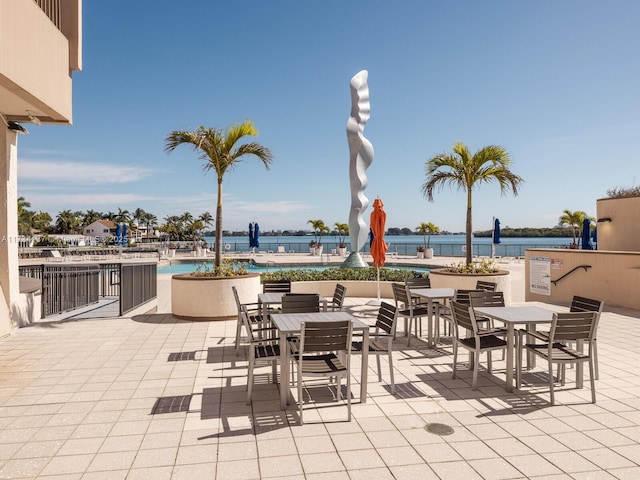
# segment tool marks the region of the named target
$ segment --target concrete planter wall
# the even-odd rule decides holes
[[[255,273],[245,275],[234,277],[197,277],[187,274],[173,275],[171,279],[171,290],[172,314],[176,317],[193,320],[225,320],[237,317],[237,309],[231,286],[235,286],[242,303],[257,302],[257,295],[261,292],[260,275]]]
[[[493,282],[497,283],[497,290],[504,292],[505,304],[509,305],[511,302],[511,290],[510,271],[503,270],[490,274],[464,274],[449,272],[444,269],[434,269],[430,271],[429,276],[432,288],[440,288],[444,287],[460,289],[474,289],[478,280]]]

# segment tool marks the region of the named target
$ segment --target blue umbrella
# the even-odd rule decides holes
[[[499,219],[496,218],[494,222],[493,238],[492,243],[496,244],[500,244],[501,243],[500,238],[500,223]]]
[[[257,222],[255,222],[254,227],[254,246],[255,248],[259,248],[259,226]]]
[[[253,223],[249,223],[249,247],[252,248],[254,247],[254,228]]]
[[[591,239],[590,220],[586,217],[583,222],[582,232],[581,237],[581,241],[582,245],[581,248],[585,250],[593,250],[593,247],[591,243]]]
[[[115,245],[120,245],[121,231],[121,223],[117,223],[116,225],[115,238],[115,242],[114,240]]]
[[[597,223],[592,233],[592,241],[594,244],[594,249],[597,249]]]

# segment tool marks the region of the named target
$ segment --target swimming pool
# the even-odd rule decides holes
[[[325,270],[328,268],[338,268],[340,265],[323,266],[325,265],[291,265],[269,266],[260,266],[252,264],[248,264],[247,269],[249,272],[258,273],[271,272],[281,270]],[[197,267],[206,263],[208,268],[212,268],[212,262],[196,261],[198,262],[182,262],[171,265],[158,267],[157,274],[181,274],[194,272]],[[385,268],[403,270],[407,270],[416,271],[422,273],[429,273],[429,268],[399,265],[386,265]]]

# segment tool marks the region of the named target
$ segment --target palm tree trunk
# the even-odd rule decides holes
[[[466,227],[466,263],[469,264],[472,262],[472,205],[472,193],[471,188],[468,188],[467,193],[467,204]]]
[[[222,235],[222,179],[220,176],[218,179],[218,188],[217,197],[216,216],[215,223],[216,223],[215,246],[215,266],[219,267],[221,264]]]

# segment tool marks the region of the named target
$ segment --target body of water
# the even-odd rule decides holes
[[[279,270],[296,270],[300,269],[311,270],[324,270],[328,268],[337,268],[337,266],[332,266],[308,265],[310,266],[300,265],[278,266],[279,267],[269,266],[259,266],[250,264],[247,269],[250,273],[262,273]],[[191,273],[195,271],[198,265],[202,265],[205,261],[193,261],[176,263],[168,266],[158,267],[157,274],[176,274]],[[400,266],[388,266],[384,267],[402,270],[409,270],[416,271],[427,274],[429,269],[422,267]],[[208,268],[212,268],[212,262],[207,262]]]
[[[524,251],[529,248],[566,248],[572,242],[572,238],[564,237],[557,238],[537,237],[529,238],[502,238],[500,244],[495,245],[495,256],[518,257],[524,256]],[[279,247],[283,247],[286,252],[304,253],[309,251],[309,242],[315,237],[311,236],[259,236],[259,250],[277,252]],[[431,236],[430,247],[434,249],[434,256],[465,256],[464,248],[465,240],[465,235]],[[423,237],[416,235],[404,235],[399,236],[385,236],[385,240],[389,246],[389,252],[396,252],[400,255],[416,255],[417,247],[423,245]],[[223,237],[223,248],[230,252],[245,252],[250,251],[248,237]],[[474,238],[472,247],[474,256],[491,256],[492,244],[490,237]],[[321,238],[325,253],[337,248],[339,240],[337,236],[326,235]],[[214,237],[204,237],[208,244],[213,245],[215,241]],[[365,252],[370,251],[368,242],[361,251]]]

